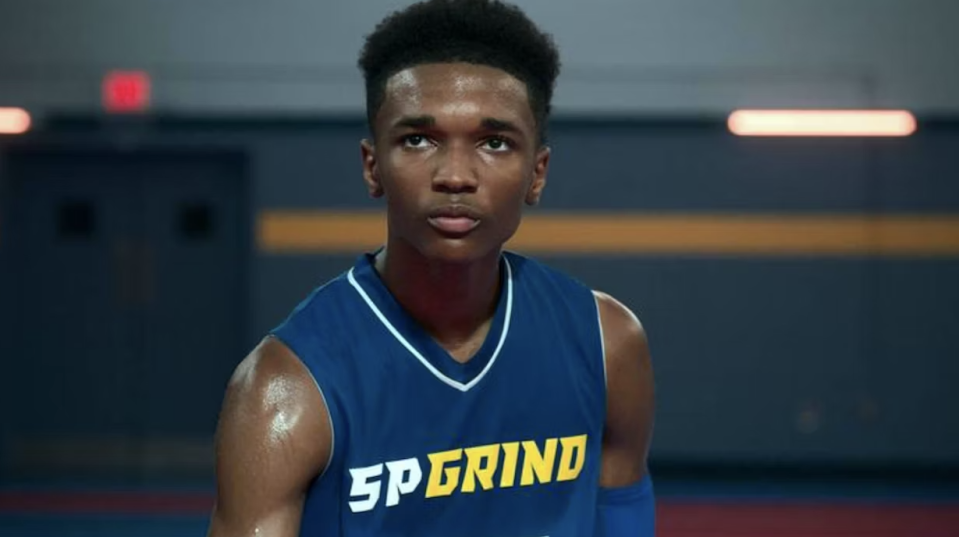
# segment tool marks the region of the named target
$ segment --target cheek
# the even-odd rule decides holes
[[[422,189],[424,182],[428,183],[430,179],[429,167],[426,159],[418,155],[412,155],[395,152],[382,164],[380,172],[380,181],[385,194],[391,203],[408,203],[412,194]]]
[[[518,162],[510,169],[501,174],[500,185],[501,185],[499,199],[500,205],[515,210],[523,205],[527,193],[532,183],[532,168],[525,162]],[[512,201],[516,203],[509,203]]]
[[[506,226],[513,226],[517,225],[521,217],[527,195],[531,182],[520,170],[507,177],[502,177],[498,182],[498,186],[495,190],[495,197],[493,201],[499,221]]]

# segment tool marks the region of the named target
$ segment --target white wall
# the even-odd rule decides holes
[[[959,112],[959,0],[519,0],[519,4],[560,42],[565,66],[556,97],[557,110],[569,113],[722,113],[739,106],[904,106],[924,113]],[[177,111],[352,112],[362,110],[362,85],[354,62],[363,37],[386,12],[409,2],[388,0],[0,0],[0,105],[25,105],[39,112],[46,108],[95,109],[99,104],[99,80],[104,71],[113,68],[143,68],[153,73],[155,107]]]

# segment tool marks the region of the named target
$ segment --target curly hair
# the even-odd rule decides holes
[[[546,140],[546,128],[555,82],[560,70],[559,54],[552,37],[541,31],[518,7],[496,0],[427,0],[412,5],[385,18],[366,39],[358,63],[365,79],[367,118],[372,131],[375,117],[384,99],[387,80],[399,71],[421,64],[463,62],[493,67],[505,71],[525,84],[541,142]]]

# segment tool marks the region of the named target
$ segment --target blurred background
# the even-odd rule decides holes
[[[565,66],[556,92],[549,188],[510,247],[530,253],[621,299],[638,313],[649,335],[657,377],[659,409],[651,462],[659,493],[661,536],[959,535],[959,206],[959,2],[944,0],[522,0],[517,3],[558,41]],[[409,1],[0,0],[0,187],[0,535],[203,535],[213,493],[212,436],[225,384],[237,362],[314,287],[339,274],[384,237],[379,203],[368,200],[361,182],[358,140],[366,135],[363,86],[355,62],[363,38],[384,15]],[[888,128],[856,118],[845,127],[869,126],[868,136],[744,136],[728,118],[737,110],[905,110]]]

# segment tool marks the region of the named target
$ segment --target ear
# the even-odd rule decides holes
[[[375,148],[371,140],[365,139],[361,141],[361,152],[363,168],[363,177],[369,193],[372,198],[378,198],[382,196],[384,192],[378,176],[378,169],[375,152]]]
[[[527,192],[525,201],[527,205],[534,206],[539,203],[544,187],[545,189],[549,161],[551,152],[549,147],[544,146],[537,152],[536,161],[533,172],[533,178]]]

